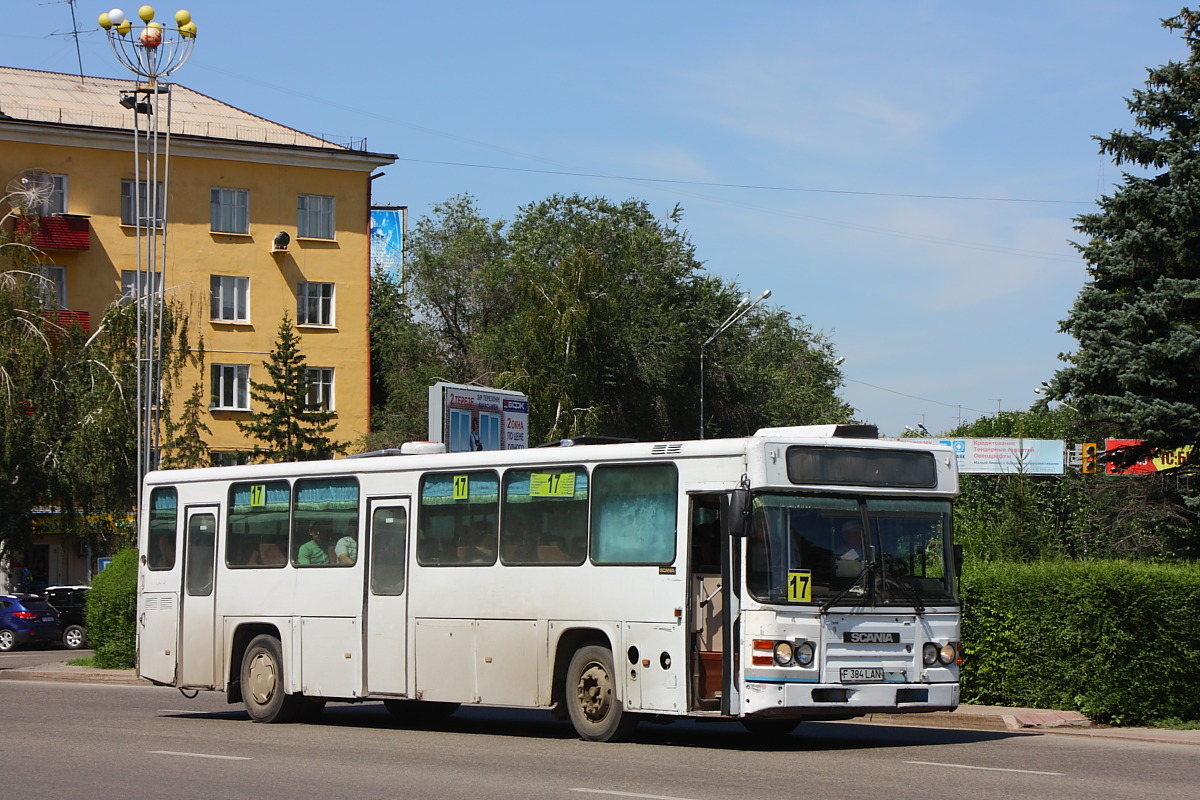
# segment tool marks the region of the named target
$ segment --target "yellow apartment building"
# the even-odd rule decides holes
[[[311,398],[336,412],[335,440],[353,442],[369,430],[368,292],[371,173],[397,157],[309,135],[241,110],[176,84],[172,86],[170,154],[164,222],[156,222],[158,235],[167,237],[162,280],[166,295],[181,300],[189,311],[191,329],[203,335],[207,361],[203,376],[183,375],[181,393],[201,378],[209,401],[210,448],[218,457],[253,447],[235,426],[252,408],[248,382],[269,380],[263,365],[273,347],[284,311],[295,321],[313,382]],[[37,239],[59,306],[74,313],[93,330],[108,305],[134,290],[139,253],[135,211],[136,180],[147,181],[145,170],[135,176],[134,117],[141,112],[140,128],[149,124],[133,82],[0,67],[0,187],[33,169],[48,172],[53,190],[43,207]]]

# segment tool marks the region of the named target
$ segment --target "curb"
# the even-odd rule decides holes
[[[149,686],[155,685],[149,681],[139,678],[133,669],[106,670],[81,667],[65,667],[59,668],[56,664],[31,668],[21,668],[0,670],[0,680],[40,681]]]

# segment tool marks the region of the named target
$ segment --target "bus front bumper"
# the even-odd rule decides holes
[[[873,713],[901,713],[954,710],[959,704],[959,685],[955,683],[918,683],[828,684],[746,680],[741,715],[772,716],[845,718]]]

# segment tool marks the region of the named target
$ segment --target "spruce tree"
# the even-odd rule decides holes
[[[1090,238],[1076,246],[1088,263],[1089,278],[1060,329],[1078,340],[1076,352],[1060,356],[1070,365],[1057,372],[1052,389],[1093,420],[1108,420],[1113,432],[1146,440],[1148,446],[1165,448],[1200,443],[1200,14],[1185,7],[1177,16],[1163,21],[1163,27],[1181,32],[1188,49],[1187,59],[1148,70],[1146,88],[1134,91],[1128,102],[1136,130],[1097,137],[1101,153],[1111,156],[1117,165],[1136,165],[1138,174],[1126,173],[1113,195],[1100,198],[1098,211],[1076,217],[1076,228]]]
[[[237,421],[238,429],[262,443],[255,445],[252,457],[259,461],[305,461],[326,459],[345,452],[346,446],[329,438],[336,425],[332,410],[311,407],[309,403],[309,383],[306,360],[300,349],[300,338],[286,311],[279,327],[277,339],[269,361],[262,362],[271,380],[263,382],[251,381],[251,397],[256,410],[251,412],[247,422]]]

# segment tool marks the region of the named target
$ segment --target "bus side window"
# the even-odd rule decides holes
[[[158,487],[151,491],[150,502],[147,565],[151,570],[169,570],[173,568],[176,560],[177,522],[177,493],[174,487]]]
[[[423,566],[484,566],[496,563],[499,508],[499,480],[494,470],[456,473],[430,474],[422,476],[418,515],[416,548],[418,562]]]
[[[297,479],[294,488],[295,495],[292,522],[293,563],[299,566],[334,566],[338,564],[336,549],[340,540],[345,538],[347,531],[358,529],[359,487],[355,477]]]
[[[226,562],[229,567],[281,566],[286,563],[286,529],[291,499],[291,489],[287,481],[278,480],[235,484],[230,487],[225,538]]]

